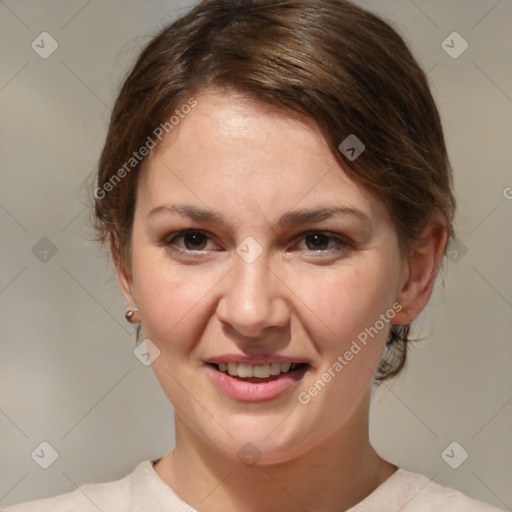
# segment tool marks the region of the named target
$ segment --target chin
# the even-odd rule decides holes
[[[249,467],[258,466],[280,464],[290,461],[304,454],[315,445],[316,437],[309,432],[295,430],[291,424],[284,432],[278,421],[263,421],[254,423],[251,427],[238,427],[235,431],[241,434],[232,437],[224,431],[221,437],[213,437],[204,431],[197,434],[214,449],[233,461],[243,464]]]

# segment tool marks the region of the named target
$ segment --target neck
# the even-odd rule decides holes
[[[270,465],[247,465],[224,456],[196,436],[176,414],[176,447],[155,466],[156,472],[176,493],[182,500],[197,509],[212,512],[256,511],[278,509],[282,512],[290,512],[299,509],[333,512],[348,509],[361,501],[396,471],[396,467],[382,459],[371,446],[368,436],[368,401],[350,422],[314,448],[289,461]]]

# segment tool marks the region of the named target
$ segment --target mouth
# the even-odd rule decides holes
[[[260,402],[274,399],[280,396],[292,397],[291,391],[296,388],[300,381],[312,367],[308,361],[297,356],[292,356],[281,354],[272,354],[256,356],[251,356],[243,354],[220,354],[205,361],[205,367],[213,385],[218,391],[232,399],[244,402]]]
[[[217,371],[225,374],[234,379],[251,383],[258,383],[267,382],[278,379],[282,376],[285,375],[291,378],[301,378],[310,366],[308,363],[292,362],[286,362],[282,363],[276,362],[258,365],[254,365],[246,363],[226,362],[221,362],[217,363],[206,363]]]

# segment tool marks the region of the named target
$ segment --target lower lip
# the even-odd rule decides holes
[[[251,382],[231,377],[226,373],[222,372],[212,365],[208,364],[206,366],[213,380],[219,389],[228,396],[236,400],[250,402],[258,402],[268,400],[275,398],[291,388],[304,376],[310,366],[306,365],[295,370],[272,377],[269,380],[261,379],[261,382]]]

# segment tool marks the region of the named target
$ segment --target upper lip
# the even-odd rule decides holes
[[[205,361],[207,363],[219,364],[220,363],[238,363],[249,364],[255,366],[276,363],[309,363],[306,359],[299,357],[288,356],[277,354],[272,354],[260,357],[253,357],[241,354],[222,354],[224,355],[215,356],[210,358]]]

